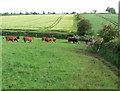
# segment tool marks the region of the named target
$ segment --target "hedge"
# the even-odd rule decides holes
[[[71,37],[75,34],[73,33],[69,33],[65,34],[61,33],[56,33],[52,32],[54,33],[48,32],[42,32],[38,33],[34,32],[14,32],[2,31],[2,36],[26,36],[39,37],[55,37],[59,39],[66,39],[69,35]]]

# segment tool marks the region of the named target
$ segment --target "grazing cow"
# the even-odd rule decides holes
[[[53,38],[54,43],[56,40],[56,38]]]
[[[42,37],[42,41],[46,41],[44,40],[48,37]]]
[[[79,43],[78,41],[79,40],[74,37],[68,37],[68,42]]]
[[[31,42],[32,42],[32,40],[36,37],[23,37],[24,42],[28,41]]]
[[[56,40],[56,38],[52,38],[42,37],[42,41],[50,42],[50,40],[53,44]]]
[[[18,40],[16,39],[20,39],[19,36],[6,36],[6,41],[13,41],[11,42],[17,41],[18,43]]]

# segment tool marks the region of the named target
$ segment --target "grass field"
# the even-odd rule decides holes
[[[100,60],[91,56],[88,56],[81,53],[82,52],[86,51],[86,45],[82,43],[78,44],[67,43],[67,40],[63,40],[59,39],[55,42],[57,43],[52,43],[42,42],[40,38],[36,38],[32,43],[24,43],[22,39],[19,40],[19,42],[11,42],[7,43],[5,40],[1,40],[3,41],[2,56],[3,61],[2,62],[2,83],[3,89],[54,89],[117,89],[118,77]]]
[[[29,29],[33,30],[37,30],[34,32],[38,31],[36,32],[40,32],[48,30],[54,30],[69,31],[73,31],[73,23],[74,23],[73,21],[74,15],[18,15],[14,16],[2,16],[2,29],[6,30],[10,29],[10,31],[16,31],[17,29],[21,29],[18,31],[31,30]]]
[[[92,24],[92,28],[96,34],[100,29],[102,29],[101,23],[102,24],[106,24],[113,23],[111,24],[115,25],[113,24],[118,25],[118,15],[116,14],[81,14],[80,16],[85,18],[86,19],[90,20],[91,24]]]
[[[32,43],[24,43],[21,36],[19,42],[6,42],[5,39],[4,39],[0,41],[0,45],[2,46],[2,57],[2,88],[5,89],[60,89],[117,89],[118,81],[118,77],[113,70],[112,72],[110,68],[110,67],[117,68],[105,60],[100,58],[99,59],[93,56],[89,56],[84,54],[84,52],[87,52],[87,47],[84,43],[76,44],[71,43],[67,43],[67,40],[57,39],[56,43],[51,43],[42,42],[40,38],[36,38]],[[75,23],[76,23],[74,15],[18,15],[16,16],[2,16],[2,21],[3,21],[1,30],[2,29],[4,31],[17,32],[17,31],[21,32],[30,30],[33,32],[40,32],[53,30],[56,31],[76,31],[76,27]],[[102,28],[100,24],[103,23],[107,24],[110,23],[116,23],[117,25],[117,15],[108,14],[81,14],[81,16],[89,20],[92,24],[93,29],[96,34],[101,28]],[[110,66],[111,67],[106,66],[105,63],[109,64]]]

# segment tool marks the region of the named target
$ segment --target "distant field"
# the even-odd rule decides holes
[[[76,22],[73,14],[68,14],[66,15],[23,15],[7,16],[2,16],[2,27],[3,31],[7,30],[8,31],[18,31],[20,32],[30,30],[33,32],[40,32],[53,30],[58,31],[66,31],[70,32],[74,31],[73,32],[77,30],[75,21]],[[92,31],[93,29],[95,33],[101,29],[102,28],[101,24],[106,24],[111,23],[116,26],[118,25],[118,17],[117,19],[118,15],[116,14],[80,14],[80,16],[85,18],[89,20],[92,24]]]
[[[67,40],[63,40],[59,39],[55,42],[57,43],[52,43],[42,42],[40,38],[36,38],[32,43],[24,43],[22,39],[22,37],[21,36],[19,42],[9,42],[9,43],[4,40],[2,40],[3,45],[2,48],[3,49],[2,54],[2,88],[5,89],[56,89],[117,89],[118,77],[114,74],[115,73],[108,68],[102,61],[97,59],[97,58],[91,56],[85,55],[82,52],[86,51],[86,45],[82,43],[78,44],[68,43]],[[113,65],[109,66],[113,68]],[[104,62],[106,63],[105,59]]]
[[[39,32],[47,30],[54,30],[69,31],[73,31],[73,23],[74,23],[73,21],[74,15],[17,15],[15,16],[2,16],[2,29],[5,30],[5,29],[8,30],[14,31],[18,30],[22,31],[27,30],[37,30],[35,31]]]
[[[94,32],[98,32],[101,28],[102,29],[101,23],[102,24],[107,24],[111,23],[116,26],[118,25],[118,15],[116,14],[80,14],[80,16],[85,18],[89,20],[90,20],[90,21],[92,25],[92,30],[93,28]]]

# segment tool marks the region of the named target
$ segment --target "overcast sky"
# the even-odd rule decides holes
[[[112,7],[116,9],[116,12],[118,12],[118,1],[120,0],[0,0],[0,13],[9,12],[9,13],[12,12],[35,12],[33,11],[38,12],[44,12],[42,11],[49,12],[47,11],[54,12],[60,12],[58,13],[65,12],[70,12],[74,11],[78,13],[89,12],[89,13],[93,11],[91,10],[97,10],[97,12],[102,13],[106,11],[104,10],[108,7]]]

